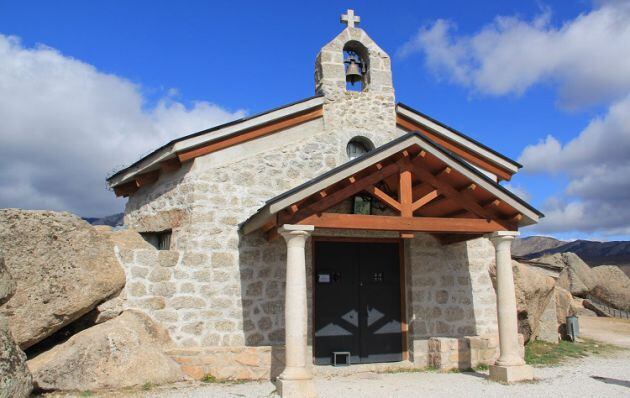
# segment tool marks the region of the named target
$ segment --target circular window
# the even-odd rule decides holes
[[[370,140],[364,137],[353,137],[349,142],[347,146],[347,154],[350,159],[354,159],[374,149],[374,146]]]

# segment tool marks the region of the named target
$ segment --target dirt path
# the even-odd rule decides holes
[[[446,373],[432,372],[382,374],[362,373],[344,377],[322,378],[316,379],[316,387],[320,398],[393,398],[424,397],[532,398],[537,397],[630,397],[630,350],[623,350],[606,357],[592,357],[571,361],[561,366],[535,369],[536,381],[512,385],[504,385],[487,380],[487,372]],[[274,386],[269,382],[234,384],[205,384],[197,382],[177,386],[155,387],[147,391],[126,392],[86,395],[66,395],[76,397],[86,396],[116,398],[218,398],[239,397],[244,398],[277,397]],[[65,395],[53,394],[54,398]]]
[[[557,367],[535,368],[535,382],[510,385],[504,385],[487,380],[487,372],[442,373],[436,372],[425,372],[378,374],[369,372],[359,373],[348,376],[322,377],[316,379],[316,387],[320,398],[364,398],[455,397],[503,398],[562,397],[630,397],[630,321],[592,317],[579,317],[581,336],[628,348],[606,356],[595,356],[571,361]],[[239,397],[244,398],[277,397],[274,385],[270,382],[256,382],[237,384],[207,384],[195,382],[161,387],[155,387],[145,391],[125,391],[77,395],[51,394],[50,397],[79,397],[84,396],[122,398],[209,398]]]
[[[580,336],[623,347],[630,348],[630,320],[624,320],[612,318],[596,317],[579,317]]]

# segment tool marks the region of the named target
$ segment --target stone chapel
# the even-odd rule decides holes
[[[341,17],[346,27],[315,56],[315,96],[300,101],[173,140],[107,179],[116,195],[127,197],[124,226],[139,231],[157,250],[119,251],[119,255],[126,268],[125,307],[143,310],[167,329],[175,345],[167,351],[189,375],[200,378],[209,373],[218,378],[275,380],[283,397],[315,397],[313,376],[347,371],[355,366],[419,368],[434,366],[445,369],[490,365],[491,379],[505,381],[532,379],[532,369],[523,362],[523,343],[518,334],[510,245],[519,228],[536,223],[544,215],[499,184],[518,172],[521,165],[445,124],[395,100],[390,57],[358,26],[360,19],[350,10]],[[489,275],[489,267],[497,267],[496,290]]]

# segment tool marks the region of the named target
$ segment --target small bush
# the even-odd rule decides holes
[[[142,389],[146,391],[150,390],[154,387],[152,383],[151,382],[147,382],[143,384]]]
[[[205,374],[201,380],[201,381],[205,383],[216,383],[217,381],[216,377],[210,374]]]

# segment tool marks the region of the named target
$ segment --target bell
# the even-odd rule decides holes
[[[361,61],[351,54],[345,62],[347,64],[346,73],[346,81],[354,85],[358,81],[362,80],[361,65]]]

